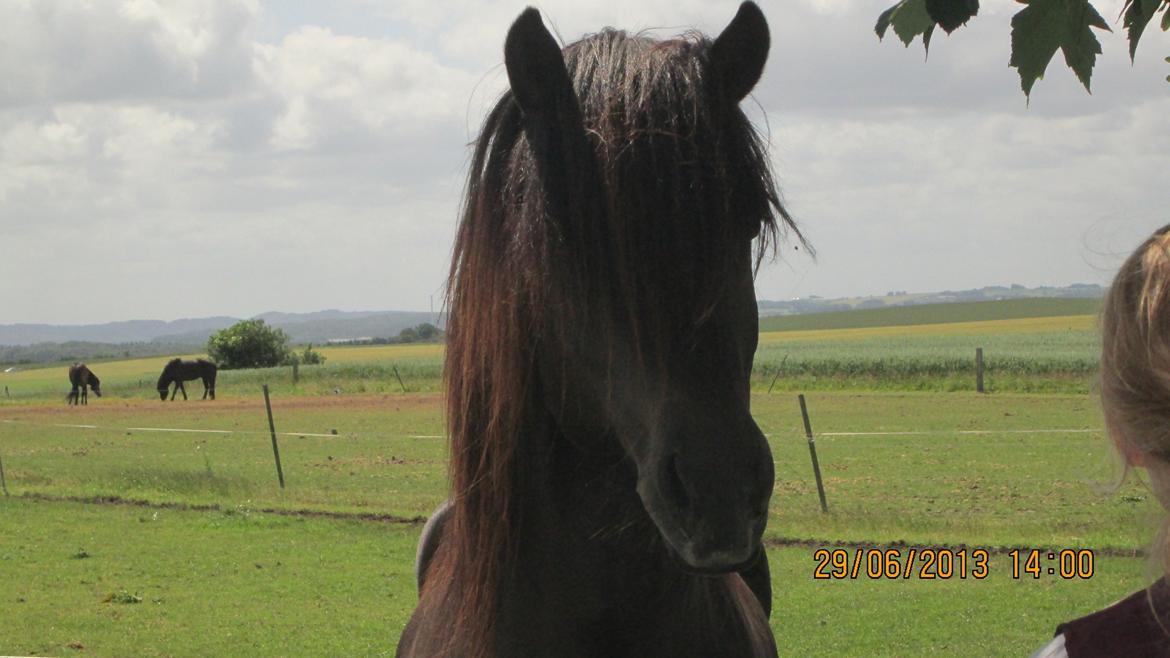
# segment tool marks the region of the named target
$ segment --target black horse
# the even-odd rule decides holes
[[[91,387],[96,396],[101,397],[100,380],[84,363],[76,362],[69,368],[68,375],[72,388],[66,399],[69,404],[87,405],[87,387]]]
[[[188,399],[183,382],[198,379],[202,379],[205,388],[203,398],[215,400],[215,384],[217,373],[217,366],[213,362],[203,359],[187,361],[176,358],[169,361],[164,368],[158,380],[157,389],[160,395],[160,399],[165,401],[169,391],[172,401],[178,392],[182,392],[184,400]],[[172,382],[175,386],[173,393],[169,390]]]
[[[452,486],[448,503],[428,523],[419,550],[420,601],[398,644],[398,658],[457,656],[464,658],[774,658],[778,652],[766,618],[771,601],[769,571],[762,541],[775,472],[767,441],[750,414],[750,373],[759,335],[753,273],[779,231],[796,229],[778,199],[764,144],[738,106],[762,75],[770,34],[760,8],[748,1],[714,41],[692,33],[666,42],[607,29],[560,49],[534,8],[521,13],[506,37],[504,59],[511,88],[492,109],[476,143],[448,286],[448,342],[444,368]]]

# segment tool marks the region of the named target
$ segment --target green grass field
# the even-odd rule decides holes
[[[405,345],[326,347],[316,349],[328,359],[324,365],[299,367],[297,383],[293,383],[293,368],[286,367],[246,370],[220,370],[217,379],[217,392],[232,394],[236,391],[251,390],[264,383],[270,384],[274,391],[297,394],[402,392],[403,385],[410,392],[435,391],[439,389],[444,349],[440,344],[413,344]],[[103,392],[106,396],[124,399],[151,398],[157,400],[156,385],[158,377],[169,357],[157,357],[94,364],[93,370],[101,379]],[[23,366],[11,373],[0,372],[0,387],[8,388],[7,401],[42,400],[58,395],[62,398],[69,392],[68,365]],[[185,384],[188,396],[202,397],[203,384],[197,380]],[[403,380],[401,386],[394,372],[395,368]],[[188,354],[184,358],[205,356]]]
[[[1119,498],[1102,497],[1096,490],[1115,479],[1109,449],[1098,432],[1098,410],[1082,396],[832,393],[809,393],[808,400],[833,513],[820,515],[796,398],[789,393],[755,394],[752,412],[770,440],[777,465],[776,497],[769,534],[776,538],[889,542],[1076,545],[1125,549],[1143,544],[1143,515],[1153,509],[1140,486],[1132,482]],[[204,402],[122,401],[86,409],[24,405],[3,408],[0,441],[11,489],[24,493],[80,497],[116,496],[160,502],[353,512],[379,512],[409,518],[427,514],[445,497],[446,444],[437,395],[277,396],[273,403],[287,490],[277,487],[262,397],[255,390],[250,398]]]
[[[446,495],[446,448],[439,382],[441,346],[326,347],[327,365],[302,368],[295,384],[288,369],[222,372],[217,402],[200,401],[201,384],[191,384],[191,402],[159,402],[152,388],[163,358],[100,364],[107,395],[83,407],[66,407],[63,367],[0,374],[11,395],[0,399],[0,452],[11,497],[0,498],[0,655],[195,656],[390,655],[415,600],[412,568],[419,523]],[[773,627],[784,656],[1025,656],[1047,640],[1056,624],[1100,607],[1148,583],[1154,573],[1141,552],[1152,539],[1162,512],[1139,477],[1112,490],[1120,471],[1101,429],[1100,411],[1091,394],[1097,337],[1093,317],[1082,314],[763,333],[753,379],[753,413],[771,443],[777,474],[767,533],[774,580]],[[814,551],[823,545],[853,551],[870,546],[988,547],[992,552],[987,579],[814,579]],[[1092,578],[1012,577],[1009,547],[1097,550]],[[795,391],[806,393],[829,505],[828,515],[820,509]],[[287,487],[277,484],[260,384],[269,382]],[[989,395],[973,394],[973,370],[966,364],[977,345],[987,350]]]
[[[85,408],[30,401],[0,405],[0,451],[13,497],[0,501],[0,564],[10,596],[0,597],[0,654],[155,655],[249,654],[254,655],[389,654],[413,602],[412,562],[418,524],[357,519],[360,513],[407,521],[428,513],[446,494],[445,445],[438,397],[430,394],[276,395],[274,407],[287,488],[277,486],[261,396],[255,393],[211,402],[103,399]],[[768,534],[776,581],[774,630],[794,655],[957,655],[1024,655],[1046,638],[1055,624],[1139,588],[1148,574],[1145,559],[1114,557],[1147,544],[1158,511],[1144,486],[1135,479],[1114,495],[1103,491],[1117,476],[1093,401],[1082,395],[980,395],[963,393],[810,393],[808,397],[831,513],[820,513],[796,399],[788,392],[754,395],[753,410],[771,442],[778,470]],[[1101,552],[1092,579],[1012,579],[1006,556],[994,556],[989,580],[813,580],[814,546],[839,542],[1095,549]],[[77,503],[109,496],[153,505]],[[350,517],[297,516],[297,512],[339,513]],[[164,432],[168,427],[232,433]]]
[[[392,656],[397,636],[414,605],[412,564],[417,525],[292,517],[237,511],[202,512],[0,499],[0,566],[6,582],[0,604],[0,652],[23,655],[133,656]],[[772,623],[783,656],[1020,656],[1045,642],[1055,621],[1090,611],[1127,592],[1144,579],[1142,560],[1101,557],[1092,580],[1012,579],[1009,559],[993,557],[986,580],[813,580],[813,547],[770,549],[775,595]]]

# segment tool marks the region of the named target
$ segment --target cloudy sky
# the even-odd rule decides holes
[[[79,323],[318,310],[425,310],[440,299],[471,140],[486,109],[505,85],[501,41],[525,0],[283,0],[0,0],[0,322]],[[1104,49],[1087,95],[1057,56],[1027,106],[1009,62],[1009,18],[1021,5],[1005,0],[984,0],[980,17],[948,37],[936,34],[928,61],[918,43],[907,49],[891,37],[879,43],[871,28],[889,0],[763,0],[774,43],[763,80],[745,106],[768,135],[787,203],[819,252],[816,262],[789,248],[757,280],[758,295],[768,299],[954,289],[996,284],[1054,285],[1106,281],[1127,251],[1152,229],[1170,221],[1167,177],[1170,39],[1152,27],[1131,67],[1119,26],[1101,37]],[[566,42],[606,25],[673,35],[691,26],[715,35],[734,14],[736,3],[705,0],[549,0],[534,3]],[[1105,17],[1116,18],[1121,0],[1095,0]]]

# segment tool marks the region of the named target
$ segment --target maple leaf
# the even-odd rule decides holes
[[[1009,65],[1018,69],[1023,91],[1028,97],[1036,80],[1042,78],[1049,62],[1058,48],[1063,52],[1066,64],[1072,69],[1085,88],[1090,91],[1091,74],[1097,55],[1102,52],[1100,43],[1091,28],[1111,31],[1106,22],[1087,0],[1018,0],[1027,6],[1012,18],[1012,53]]]
[[[926,0],[926,9],[931,19],[941,27],[949,34],[964,24],[978,13],[979,5],[978,0]]]
[[[1127,0],[1122,12],[1124,17],[1123,22],[1125,28],[1128,32],[1129,50],[1132,63],[1134,59],[1137,46],[1142,34],[1164,0]],[[1162,29],[1166,31],[1168,18],[1170,18],[1170,11],[1163,15]]]
[[[886,10],[879,16],[875,29],[879,39],[883,38],[888,28],[892,26],[895,33],[907,48],[916,36],[922,36],[925,49],[929,52],[929,45],[935,24],[926,7],[927,0],[902,0],[895,5]]]

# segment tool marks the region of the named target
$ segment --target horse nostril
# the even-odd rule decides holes
[[[679,463],[677,454],[671,454],[665,461],[663,469],[663,492],[682,509],[689,508],[690,499],[679,469]]]

